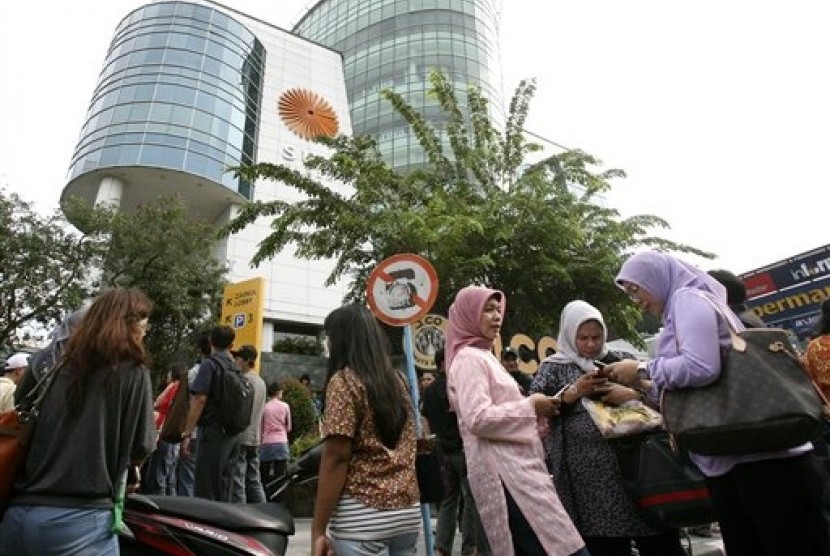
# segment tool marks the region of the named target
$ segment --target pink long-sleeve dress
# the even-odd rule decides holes
[[[532,401],[522,396],[516,382],[489,351],[473,347],[463,347],[455,357],[448,374],[448,396],[457,413],[466,456],[469,483],[494,555],[515,556],[508,524],[508,515],[504,487],[508,490],[548,554],[552,556],[569,556],[584,547],[584,543],[559,500],[544,461],[544,453],[537,426],[537,418]]]

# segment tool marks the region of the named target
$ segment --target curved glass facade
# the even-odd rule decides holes
[[[498,0],[321,0],[305,14],[293,29],[296,34],[343,52],[344,70],[354,133],[374,136],[385,159],[395,167],[402,170],[423,165],[426,156],[406,123],[379,94],[382,89],[391,89],[401,94],[421,114],[439,129],[444,118],[436,101],[427,97],[429,73],[437,67],[447,74],[454,85],[460,102],[466,102],[465,92],[470,83],[479,86],[488,102],[493,117],[501,124],[504,118],[498,43]]]
[[[226,172],[227,167],[256,162],[256,158],[265,58],[264,46],[248,29],[224,13],[206,6],[180,2],[163,2],[142,7],[134,11],[120,23],[109,49],[69,170],[69,180],[91,171],[109,167],[146,166],[178,170],[207,178],[251,199],[251,185]]]

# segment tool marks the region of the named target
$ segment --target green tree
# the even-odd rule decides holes
[[[78,308],[89,293],[89,285],[86,281],[97,243],[91,238],[72,229],[59,211],[49,216],[42,216],[35,211],[32,205],[16,194],[0,189],[0,298],[0,347],[16,343],[21,326],[37,323],[46,327],[68,313]]]
[[[272,232],[261,244],[251,264],[258,264],[293,243],[300,257],[336,259],[336,264],[328,280],[330,284],[345,276],[352,279],[348,299],[362,299],[368,275],[381,260],[396,253],[411,252],[425,256],[437,270],[441,289],[434,311],[445,313],[457,289],[472,283],[499,288],[508,296],[507,334],[518,330],[536,335],[555,331],[562,306],[573,298],[588,299],[603,311],[610,326],[623,336],[636,339],[635,327],[640,312],[622,299],[612,280],[626,255],[640,246],[712,256],[705,252],[652,235],[651,230],[670,227],[666,221],[652,214],[625,218],[596,198],[610,189],[612,179],[625,177],[620,169],[601,170],[601,161],[581,150],[570,150],[527,165],[528,158],[541,147],[525,139],[524,125],[535,88],[533,81],[522,81],[513,97],[503,131],[491,121],[485,99],[475,87],[467,89],[463,103],[445,76],[436,72],[430,76],[432,97],[446,115],[446,125],[438,131],[397,94],[388,90],[381,93],[409,123],[428,159],[425,167],[402,176],[385,164],[372,141],[367,137],[318,139],[333,150],[331,156],[310,156],[305,166],[345,186],[333,189],[286,166],[264,163],[236,170],[249,181],[263,178],[281,182],[303,193],[305,199],[292,203],[278,201],[247,204],[226,231],[238,231],[260,217],[272,218]]]
[[[218,230],[209,223],[192,219],[179,197],[167,196],[129,212],[89,207],[77,200],[68,201],[63,209],[81,229],[95,232],[105,242],[98,258],[100,277],[96,285],[101,289],[117,286],[136,287],[144,291],[154,303],[154,311],[150,318],[151,327],[145,340],[154,360],[155,377],[157,382],[171,363],[177,360],[188,360],[196,354],[193,342],[196,332],[217,321],[226,270],[214,257],[213,250]]]

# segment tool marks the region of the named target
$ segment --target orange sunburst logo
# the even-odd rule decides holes
[[[332,137],[336,136],[339,128],[338,119],[331,105],[321,96],[307,89],[295,88],[283,92],[278,102],[279,114],[283,121],[292,132],[304,139],[309,140],[321,136]]]

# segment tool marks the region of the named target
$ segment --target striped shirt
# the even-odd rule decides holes
[[[368,507],[357,500],[348,496],[341,497],[329,523],[329,533],[332,538],[348,540],[380,541],[400,535],[419,531],[421,523],[420,505],[416,504],[407,508],[386,510]]]

